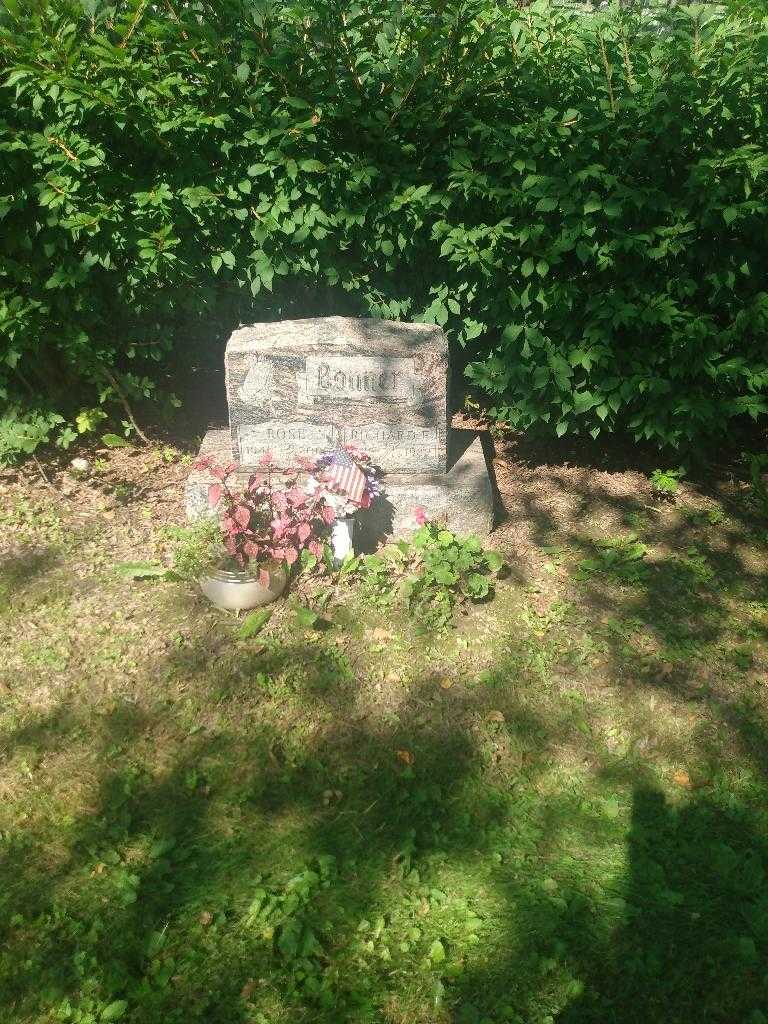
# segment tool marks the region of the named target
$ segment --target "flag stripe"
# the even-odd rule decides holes
[[[364,493],[367,482],[366,477],[356,465],[349,466],[332,464],[328,466],[325,472],[328,480],[336,484],[338,488],[346,494],[350,500],[356,503],[360,502]]]

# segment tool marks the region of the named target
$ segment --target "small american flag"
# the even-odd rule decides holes
[[[347,452],[339,451],[327,456],[327,462],[323,469],[323,476],[330,483],[334,483],[342,493],[346,495],[350,501],[359,505],[365,492],[367,484],[367,478]]]

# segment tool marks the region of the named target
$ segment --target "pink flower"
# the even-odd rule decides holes
[[[421,506],[417,506],[414,510],[413,516],[416,522],[419,526],[423,526],[427,522],[427,517],[425,509]]]

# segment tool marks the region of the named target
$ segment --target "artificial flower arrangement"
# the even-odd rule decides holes
[[[302,464],[278,472],[271,452],[259,459],[259,469],[251,475],[242,491],[230,486],[231,477],[240,467],[236,462],[221,466],[211,457],[203,457],[197,461],[194,468],[208,471],[217,481],[210,486],[208,497],[210,507],[218,511],[224,549],[241,571],[254,567],[254,573],[265,588],[270,584],[270,570],[276,565],[284,571],[295,563],[305,548],[319,559],[323,553],[323,539],[336,518],[336,513],[321,487],[310,494],[298,484],[299,476],[307,468]]]
[[[354,555],[355,513],[360,509],[368,509],[381,492],[377,472],[368,454],[358,447],[350,444],[321,455],[310,468],[309,488],[323,493],[336,511],[337,519],[332,528],[330,539],[334,566],[338,568]]]
[[[340,519],[353,515],[358,509],[368,509],[381,492],[381,488],[377,469],[373,464],[370,455],[355,445],[349,444],[319,456],[312,466],[310,471],[316,487],[326,495],[327,499],[334,507]]]

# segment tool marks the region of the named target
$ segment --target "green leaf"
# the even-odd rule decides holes
[[[442,963],[446,958],[446,954],[444,946],[439,939],[433,942],[429,950],[429,956],[433,964]]]
[[[347,575],[356,571],[360,568],[361,562],[361,556],[355,556],[349,553],[345,558],[338,570],[340,576]]]
[[[727,225],[729,225],[735,220],[738,215],[737,209],[733,207],[728,207],[722,210],[722,215],[724,220]]]
[[[611,819],[617,819],[620,813],[620,806],[618,798],[616,796],[612,796],[603,801],[603,806],[606,816]]]
[[[505,327],[502,333],[502,338],[507,342],[514,342],[524,329],[524,324],[510,324]]]
[[[101,1021],[114,1021],[120,1019],[125,1013],[128,1007],[128,1000],[116,1000],[110,1004],[101,1012]]]
[[[535,209],[540,212],[549,212],[555,210],[558,205],[558,199],[551,197],[543,197],[537,203]]]
[[[468,576],[466,586],[468,594],[476,600],[482,599],[488,595],[491,589],[489,579],[481,573],[473,573]]]
[[[521,272],[524,277],[528,277],[532,274],[535,267],[535,264],[533,259],[529,257],[523,263],[521,267]]]
[[[301,628],[308,629],[315,628],[318,624],[320,619],[319,615],[311,610],[303,606],[296,607],[295,617],[297,623]]]
[[[318,563],[318,557],[307,549],[306,548],[301,551],[300,560],[301,567],[310,571],[316,567]]]
[[[250,194],[252,190],[252,183],[247,177],[238,182],[237,188],[243,193],[246,194]]]
[[[321,172],[326,170],[326,165],[323,163],[315,159],[305,159],[298,161],[298,165],[301,170],[305,172]]]
[[[111,448],[121,448],[130,447],[130,442],[125,438],[113,433],[107,433],[100,438],[103,444]]]
[[[495,574],[501,571],[505,564],[502,556],[498,553],[493,551],[485,552],[485,559],[490,571]]]
[[[458,579],[456,572],[446,565],[437,565],[433,570],[433,574],[436,581],[443,586],[451,587]]]
[[[258,634],[272,617],[272,608],[262,608],[253,611],[247,615],[238,631],[238,637],[241,639],[248,639]]]

